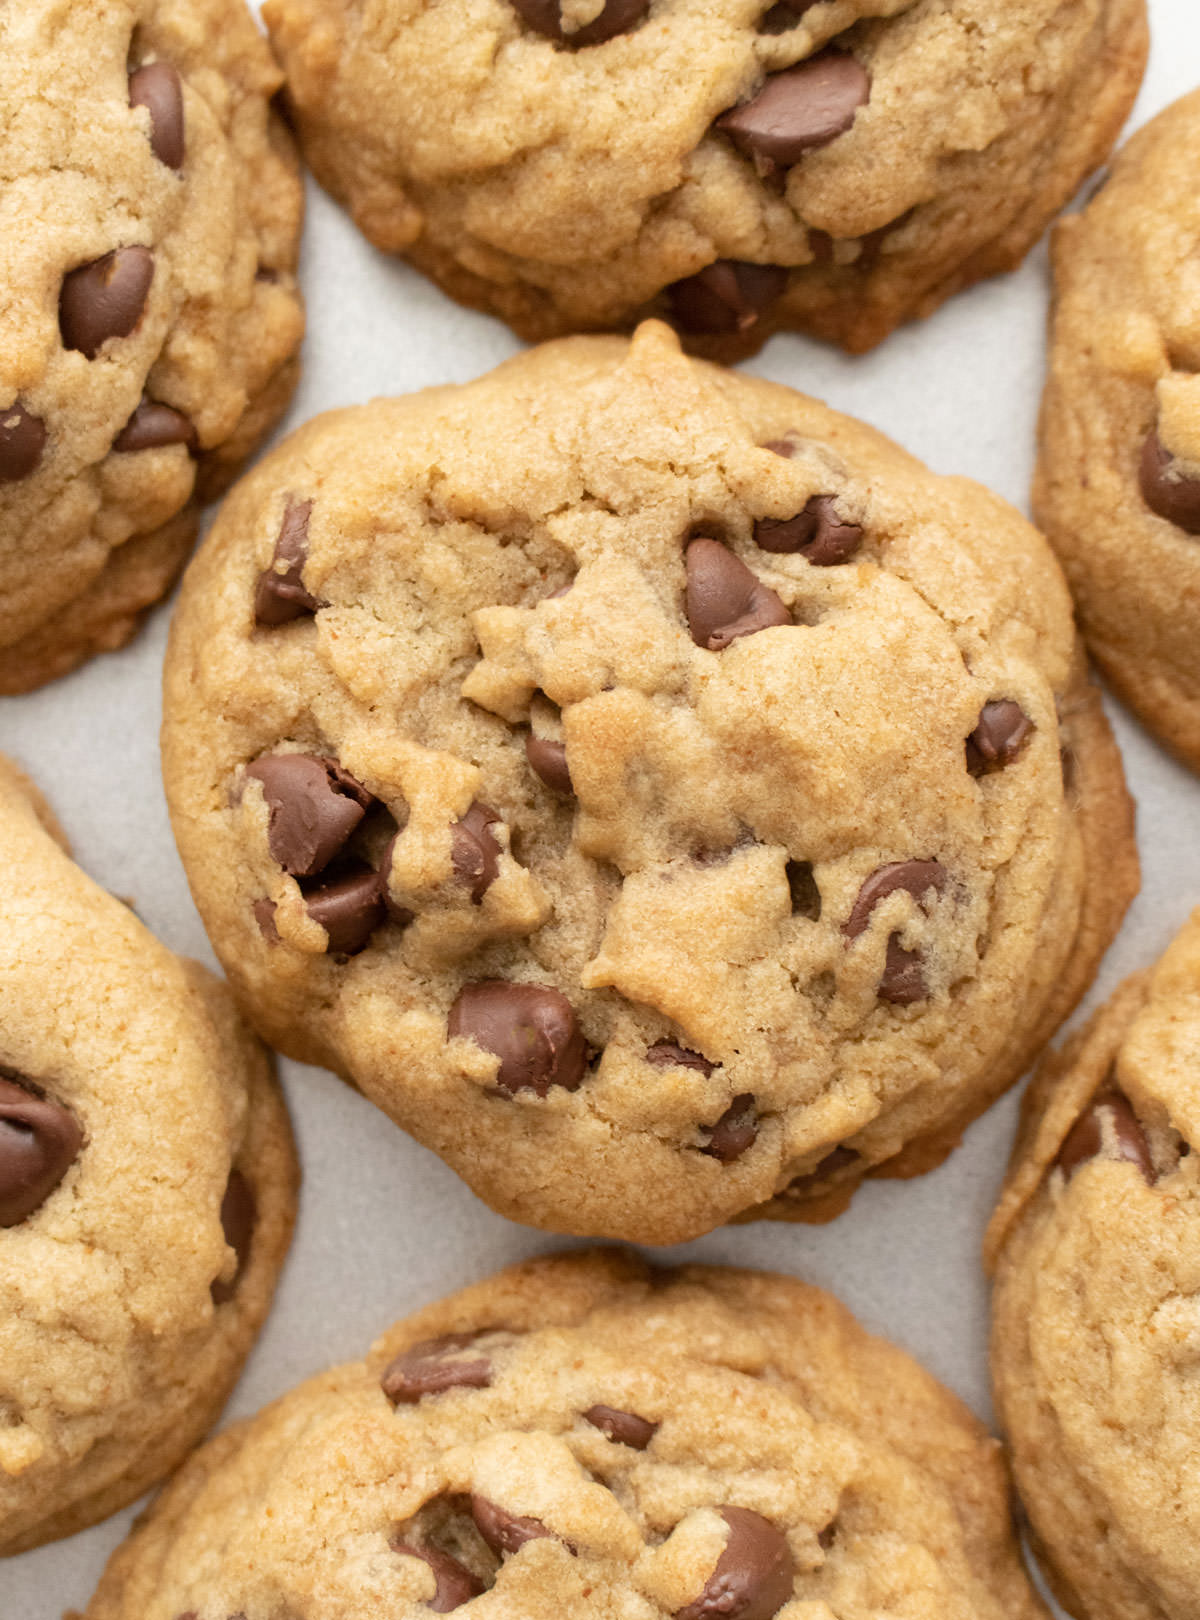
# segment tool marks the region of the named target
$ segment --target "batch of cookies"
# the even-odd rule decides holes
[[[1011,1620],[1048,1614],[1023,1564],[1014,1506],[1053,1594],[1077,1620],[1195,1620],[1200,1614],[1200,1254],[1190,1225],[1200,1183],[1200,915],[1060,1049],[1045,1049],[1090,986],[1140,882],[1130,796],[1087,655],[1169,751],[1200,772],[1200,90],[1153,118],[1053,237],[1054,304],[1032,525],[979,484],[935,475],[878,432],[784,386],[728,368],[782,329],[864,351],[977,279],[1015,267],[1117,142],[1147,59],[1146,0],[264,0],[262,34],[243,0],[9,0],[0,13],[0,687],[10,702],[129,640],[187,563],[164,664],[162,769],[178,853],[227,984],[171,951],[74,864],[52,810],[19,768],[0,760],[0,1554],[71,1536],[164,1484],[108,1566],[85,1620],[891,1620]],[[360,1361],[325,1372],[205,1444],[269,1310],[295,1217],[300,1167],[268,1047],[339,1074],[506,1217],[550,1233],[669,1246],[743,1220],[844,1221],[865,1177],[915,1177],[941,1164],[970,1124],[1038,1060],[985,1255],[993,1283],[992,1381],[1006,1448],[906,1353],[867,1334],[833,1297],[788,1276],[696,1265],[664,1271],[621,1247],[545,1254],[389,1327]],[[286,408],[300,369],[300,154],[369,240],[536,345],[481,379],[318,415],[238,476]]]

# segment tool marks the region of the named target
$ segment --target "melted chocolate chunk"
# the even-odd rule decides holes
[[[755,1096],[746,1092],[735,1097],[726,1111],[712,1128],[708,1142],[702,1151],[723,1164],[734,1162],[752,1146],[758,1135],[758,1119]]]
[[[84,1135],[74,1116],[65,1107],[37,1095],[11,1079],[0,1077],[0,1228],[15,1228],[41,1207],[60,1184],[80,1152]]]
[[[864,881],[843,931],[848,939],[857,938],[867,927],[874,907],[894,891],[905,890],[920,903],[930,891],[943,892],[946,882],[945,869],[936,860],[912,860],[888,864],[878,869]],[[904,950],[896,933],[888,939],[884,971],[878,989],[879,998],[895,1005],[908,1005],[925,998],[928,994],[920,952]]]
[[[808,151],[828,144],[850,128],[860,107],[870,99],[870,79],[865,69],[852,54],[829,48],[794,67],[771,75],[752,99],[717,118],[715,126],[728,134],[738,148],[750,156],[784,168],[793,165]]]
[[[211,1286],[211,1293],[214,1304],[220,1305],[232,1299],[248,1258],[257,1215],[256,1201],[252,1189],[241,1171],[234,1167],[230,1173],[221,1207],[220,1217],[226,1244],[234,1250],[237,1262],[234,1276],[231,1280],[215,1279]]]
[[[612,1441],[638,1451],[645,1451],[660,1425],[637,1415],[597,1403],[583,1413],[584,1420],[598,1429]]]
[[[44,451],[47,436],[44,421],[24,408],[18,400],[0,412],[0,483],[15,482],[28,477],[40,464]]]
[[[308,528],[313,502],[288,495],[271,565],[258,576],[255,594],[255,619],[260,626],[274,627],[314,613],[327,604],[312,595],[303,585],[302,570],[308,558]]]
[[[719,258],[695,274],[677,282],[667,289],[673,323],[683,332],[695,335],[719,335],[747,331],[782,297],[787,287],[788,271],[783,267]]]
[[[493,1377],[493,1366],[490,1356],[480,1352],[464,1355],[463,1351],[472,1351],[482,1333],[464,1332],[418,1342],[398,1354],[386,1368],[381,1378],[381,1389],[392,1405],[414,1404],[428,1396],[460,1388],[489,1388]]]
[[[168,167],[178,171],[182,166],[185,154],[184,114],[182,86],[179,74],[169,63],[160,61],[137,68],[129,77],[129,102],[131,107],[145,107],[150,113],[150,143],[155,156]]]
[[[669,1040],[664,1039],[656,1042],[646,1050],[645,1061],[657,1067],[679,1066],[696,1070],[707,1076],[711,1075],[718,1066],[698,1053]]]
[[[70,271],[63,278],[60,290],[59,312],[60,330],[64,346],[93,359],[107,339],[128,336],[139,325],[154,275],[154,255],[145,246],[129,246],[115,250],[97,260]]]
[[[373,796],[335,760],[327,756],[290,753],[263,756],[246,767],[246,775],[259,781],[269,810],[268,847],[273,858],[291,876],[308,877],[319,874],[342,849],[374,801]]]
[[[676,1613],[676,1620],[771,1620],[793,1596],[795,1567],[786,1537],[777,1527],[758,1514],[740,1507],[728,1506],[718,1509],[729,1527],[729,1536],[716,1565],[697,1598]]]
[[[632,29],[644,18],[649,9],[650,0],[606,0],[599,13],[592,21],[573,31],[564,28],[560,0],[511,0],[514,9],[526,24],[556,42],[579,48],[600,44]]]
[[[471,1512],[476,1525],[485,1542],[498,1556],[511,1555],[532,1539],[554,1538],[554,1533],[547,1528],[543,1522],[535,1518],[517,1516],[480,1495],[471,1495]]]
[[[1191,535],[1200,535],[1200,477],[1185,472],[1183,466],[1162,444],[1156,432],[1152,432],[1144,443],[1139,466],[1139,482],[1142,495],[1148,507],[1159,516]]]
[[[124,454],[181,444],[192,450],[196,449],[197,437],[194,426],[185,415],[169,406],[144,397],[132,415],[113,441],[113,449]]]
[[[978,777],[1009,765],[1017,756],[1025,740],[1033,729],[1032,723],[1015,702],[1006,699],[989,701],[983,706],[975,729],[966,740],[966,761],[968,770],[972,776]]]
[[[726,547],[713,539],[702,538],[691,541],[686,551],[686,613],[693,640],[699,646],[715,652],[724,650],[735,640],[775,626],[792,624],[791,614],[776,593],[764,584]]]
[[[825,493],[810,497],[801,512],[790,519],[759,519],[754,526],[754,540],[761,549],[774,554],[801,554],[814,566],[834,566],[847,562],[860,548],[863,536],[862,526],[839,518],[836,508],[836,497]]]
[[[566,756],[565,742],[536,736],[531,732],[525,737],[525,749],[528,762],[535,773],[543,783],[554,791],[564,795],[572,795],[574,791]]]
[[[432,1613],[451,1613],[485,1590],[484,1584],[456,1559],[449,1554],[431,1545],[419,1546],[395,1540],[391,1545],[396,1553],[422,1560],[430,1567],[435,1579],[435,1594],[425,1605]]]
[[[1125,1096],[1115,1089],[1103,1093],[1095,1099],[1073,1127],[1059,1151],[1057,1162],[1069,1179],[1090,1160],[1100,1157],[1113,1158],[1135,1165],[1148,1185],[1153,1185],[1156,1178],[1145,1134],[1137,1117]]]
[[[324,928],[328,937],[327,954],[346,957],[356,955],[366,947],[373,932],[384,921],[386,909],[379,872],[360,862],[354,862],[338,873],[305,890],[306,911],[309,917]]]
[[[451,861],[456,876],[467,885],[473,902],[479,904],[497,875],[501,848],[489,828],[501,821],[500,815],[476,800],[461,820],[454,824],[451,830]]]
[[[494,1085],[509,1096],[527,1088],[543,1098],[554,1085],[573,1092],[581,1084],[587,1065],[587,1047],[575,1013],[567,998],[550,986],[494,980],[465,985],[453,1004],[448,1017],[448,1039],[466,1037],[501,1059]]]

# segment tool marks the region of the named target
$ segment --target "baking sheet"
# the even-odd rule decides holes
[[[328,1363],[357,1357],[388,1322],[506,1263],[566,1242],[515,1226],[492,1214],[436,1159],[328,1073],[282,1063],[305,1175],[297,1238],[269,1322],[225,1416],[245,1415]],[[869,1183],[842,1219],[825,1229],[767,1223],[728,1229],[660,1255],[780,1269],[834,1289],[868,1326],[901,1343],[990,1421],[986,1360],[986,1290],[977,1254],[1012,1138],[1017,1096],[1012,1093],[971,1129],[963,1145],[940,1170],[918,1181]],[[926,323],[897,333],[872,355],[850,359],[801,337],[777,336],[747,370],[813,393],[889,433],[939,471],[973,475],[1026,511],[1043,364],[1048,279],[1044,243],[1019,272],[961,295]],[[133,900],[142,919],[173,948],[214,963],[171,839],[158,769],[159,673],[170,611],[160,607],[135,644],[34,695],[0,701],[0,745],[35,775],[67,829],[80,864],[111,891]],[[499,322],[459,309],[416,273],[377,254],[311,181],[302,271],[309,312],[304,378],[283,432],[323,409],[477,375],[517,350],[519,344]],[[1173,763],[1124,709],[1109,703],[1139,813],[1143,887],[1083,1009],[1096,1005],[1123,976],[1157,957],[1200,894],[1200,781]],[[85,1607],[108,1556],[130,1526],[132,1509],[76,1537],[0,1563],[0,1620],[57,1620],[66,1607]],[[1134,128],[1200,81],[1200,14],[1190,0],[1149,0],[1154,39],[1149,71],[1131,123]]]

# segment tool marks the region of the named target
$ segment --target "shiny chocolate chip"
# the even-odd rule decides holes
[[[129,102],[131,107],[145,107],[150,114],[150,144],[155,156],[167,167],[178,170],[183,166],[185,150],[184,113],[182,86],[179,74],[169,63],[159,61],[139,67],[129,75]]]
[[[1006,699],[989,701],[982,707],[976,727],[967,739],[965,747],[967,768],[972,776],[978,777],[1009,765],[1017,757],[1023,743],[1033,729],[1032,723],[1016,702]]]
[[[683,1067],[696,1070],[707,1076],[711,1075],[718,1065],[711,1062],[700,1054],[671,1041],[664,1039],[656,1042],[647,1049],[645,1056],[646,1061],[656,1067]]]
[[[8,1079],[0,1077],[0,1229],[20,1225],[45,1202],[61,1182],[78,1155],[84,1137],[74,1116],[64,1107],[39,1096]]]
[[[526,24],[547,37],[575,48],[591,46],[605,42],[631,29],[641,21],[649,10],[650,0],[606,0],[598,15],[583,27],[570,31],[564,28],[560,0],[511,0],[514,9]]]
[[[44,421],[24,408],[18,400],[0,411],[0,483],[20,481],[30,475],[39,465],[43,455],[47,436]]]
[[[241,1171],[234,1167],[230,1174],[220,1210],[220,1217],[226,1244],[234,1251],[237,1263],[233,1278],[228,1281],[218,1278],[211,1284],[211,1293],[214,1304],[220,1305],[229,1301],[233,1296],[249,1255],[251,1242],[257,1215],[256,1201],[252,1189]]]
[[[88,360],[94,358],[107,339],[128,336],[139,324],[154,275],[154,255],[145,246],[129,246],[114,250],[101,258],[70,271],[63,278],[60,290],[59,313],[60,331],[65,347],[83,353]]]
[[[772,627],[792,624],[791,615],[776,593],[764,584],[726,547],[713,539],[702,538],[691,541],[686,552],[686,613],[693,640],[699,646],[715,652],[723,650],[735,640]]]
[[[716,127],[727,133],[739,149],[751,156],[785,167],[796,163],[805,152],[826,145],[850,128],[859,108],[869,100],[870,78],[861,63],[851,54],[830,48],[788,70],[768,76],[762,87],[751,100],[716,119]]]
[[[841,1171],[858,1162],[861,1156],[854,1150],[845,1146],[837,1146],[821,1159],[813,1170],[794,1178],[785,1188],[782,1196],[802,1200],[834,1180]]]
[[[499,1091],[510,1095],[530,1089],[543,1098],[554,1085],[573,1092],[582,1082],[587,1063],[587,1047],[574,1010],[566,997],[550,986],[492,980],[465,985],[453,1003],[448,1018],[448,1038],[466,1038],[501,1059],[494,1083]]]
[[[1136,1165],[1147,1184],[1152,1185],[1156,1178],[1145,1134],[1137,1117],[1125,1096],[1113,1089],[1098,1096],[1071,1129],[1059,1152],[1057,1160],[1069,1180],[1086,1162],[1099,1157],[1113,1158]]]
[[[795,27],[818,0],[779,0],[779,3],[772,5],[759,21],[758,28],[759,33],[774,35],[786,32]]]
[[[754,540],[761,549],[774,554],[801,554],[814,566],[834,566],[847,562],[860,548],[863,535],[861,526],[838,517],[835,496],[820,493],[809,499],[800,513],[790,519],[759,519],[754,526]]]
[[[789,887],[793,915],[803,916],[811,920],[820,920],[822,905],[820,892],[814,876],[812,864],[806,861],[790,860],[786,863],[785,872]]]
[[[554,1534],[537,1518],[516,1516],[482,1496],[473,1494],[471,1498],[471,1511],[475,1524],[487,1545],[499,1556],[512,1555],[528,1542],[537,1539],[553,1538]]]
[[[435,1594],[425,1605],[431,1612],[442,1614],[452,1612],[483,1592],[484,1584],[462,1564],[448,1553],[430,1545],[419,1546],[395,1540],[391,1548],[397,1553],[421,1560],[428,1565],[435,1579]]]
[[[481,1334],[477,1332],[462,1332],[417,1342],[398,1354],[386,1368],[381,1378],[381,1388],[392,1405],[414,1404],[428,1396],[459,1388],[488,1388],[493,1380],[493,1365],[490,1357],[475,1348]]]
[[[144,397],[132,415],[113,441],[113,449],[124,454],[183,444],[191,451],[197,447],[197,436],[194,426],[184,414],[167,405]]]
[[[360,862],[356,862],[336,875],[305,891],[306,910],[309,917],[324,928],[328,937],[326,948],[328,955],[353,956],[366,947],[373,932],[385,919],[386,909],[379,872]]]
[[[261,898],[253,902],[252,913],[262,936],[271,946],[281,943],[275,919],[277,907],[275,902],[267,898]]]
[[[946,882],[946,871],[937,860],[911,860],[886,864],[865,879],[842,931],[848,939],[855,939],[867,928],[874,907],[892,893],[904,890],[920,903],[930,891],[943,892]],[[878,989],[880,999],[896,1005],[908,1005],[925,998],[928,993],[920,952],[903,949],[898,935],[893,933],[888,939],[884,971]]]
[[[610,1441],[644,1452],[660,1425],[637,1415],[597,1403],[583,1413],[584,1420],[605,1434]]]
[[[1159,516],[1191,535],[1200,535],[1200,477],[1187,473],[1161,442],[1156,432],[1152,432],[1145,441],[1140,459],[1139,480],[1142,496],[1148,507]]]
[[[695,335],[717,335],[748,331],[778,300],[787,288],[788,271],[783,267],[719,258],[695,274],[675,283],[667,290],[673,323],[683,332]]]
[[[290,876],[307,877],[319,874],[342,849],[375,799],[354,777],[330,757],[291,753],[263,756],[246,767],[246,775],[260,782],[268,809],[268,847],[272,856]]]
[[[485,893],[497,876],[501,849],[490,828],[501,821],[500,815],[478,801],[472,804],[463,818],[451,828],[451,861],[456,876],[467,885],[473,902],[479,904]]]
[[[718,1510],[730,1528],[728,1538],[716,1565],[698,1598],[676,1612],[675,1620],[771,1620],[794,1594],[794,1562],[785,1535],[763,1516],[741,1507],[727,1506]]]
[[[755,1142],[758,1132],[758,1117],[754,1095],[747,1093],[736,1096],[726,1111],[711,1129],[708,1141],[702,1151],[724,1165],[730,1163],[741,1157]]]
[[[255,595],[255,618],[259,625],[273,627],[313,613],[326,605],[305,589],[301,573],[308,556],[308,528],[313,502],[288,495],[271,565],[258,576]]]
[[[530,732],[525,738],[525,749],[528,762],[537,776],[554,791],[564,795],[572,795],[574,790],[566,758],[565,742],[539,737]]]

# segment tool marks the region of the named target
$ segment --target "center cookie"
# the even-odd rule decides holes
[[[230,498],[185,587],[167,660],[164,768],[177,838],[211,938],[258,1025],[282,1051],[336,1068],[511,1217],[556,1229],[662,1242],[682,1240],[765,1203],[773,1215],[832,1213],[870,1167],[909,1174],[940,1161],[966,1123],[1018,1075],[1088,982],[1134,888],[1136,865],[1119,761],[1080,662],[1065,586],[1046,545],[1013,511],[974,484],[936,478],[882,437],[786,389],[684,359],[667,329],[649,324],[632,340],[574,339],[522,356],[481,381],[319,418],[281,447]]]

